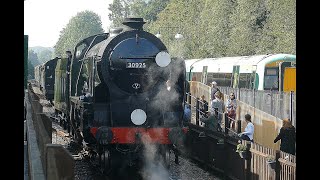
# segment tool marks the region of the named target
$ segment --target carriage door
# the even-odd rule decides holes
[[[249,89],[257,89],[258,85],[256,81],[256,73],[257,65],[253,65],[252,68],[252,72],[250,76],[250,80]]]
[[[201,78],[201,82],[205,84],[207,84],[207,72],[208,66],[203,66],[203,69]]]
[[[280,80],[280,91],[288,92],[292,91],[296,91],[296,66],[294,62],[281,62],[279,66],[280,70],[279,68],[280,75],[278,76],[281,77]]]
[[[237,66],[233,66],[233,70],[232,74],[231,85],[232,88],[236,88],[238,87],[239,77],[239,73],[240,67],[238,64]]]

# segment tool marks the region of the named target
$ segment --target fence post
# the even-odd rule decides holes
[[[270,101],[270,109],[271,107],[270,114],[274,116],[275,116],[273,109],[273,91],[271,91],[270,95],[271,93],[270,98],[271,96]]]
[[[237,133],[241,133],[241,120],[237,120]]]
[[[281,169],[280,162],[278,160],[280,157],[280,150],[276,150],[276,158],[275,156],[276,160],[275,175],[275,179],[278,180],[280,180],[280,167]]]
[[[290,110],[289,114],[290,113],[289,115],[291,123],[293,119],[293,91],[290,91],[290,108],[289,106]]]
[[[256,96],[256,92],[254,88],[253,90],[253,107],[255,107],[254,110],[255,112],[256,107],[255,100]]]
[[[245,161],[245,180],[251,180],[251,161],[252,155],[250,150],[251,146],[251,145],[252,144],[247,142],[246,147],[247,145],[247,151],[248,157]]]
[[[229,120],[228,113],[224,113],[225,121],[225,135],[228,135],[229,129],[230,124],[229,126]]]
[[[196,125],[199,126],[199,99],[197,96],[196,101]]]

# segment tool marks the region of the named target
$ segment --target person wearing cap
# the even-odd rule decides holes
[[[246,128],[245,128],[244,132],[238,134],[238,135],[241,139],[253,142],[254,126],[252,122],[251,121],[251,116],[250,114],[246,114],[245,116],[245,120],[247,124]]]
[[[218,128],[217,119],[216,115],[212,112],[214,111],[208,110],[210,111],[206,111],[205,116],[201,117],[200,120],[201,122],[205,123],[204,127],[212,130],[217,131]]]
[[[185,124],[192,122],[191,121],[191,105],[186,103],[184,107],[184,114],[183,119]]]
[[[218,91],[220,91],[218,87],[217,88],[217,84],[214,80],[211,84],[211,101],[215,99],[215,93]]]

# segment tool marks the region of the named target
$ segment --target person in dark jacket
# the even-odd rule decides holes
[[[281,129],[280,128],[280,132],[276,138],[275,137],[274,143],[275,143],[279,140],[281,140],[280,150],[284,152],[289,153],[295,155],[295,150],[296,136],[295,127],[292,125],[290,120],[288,119],[284,119],[283,121],[283,125]]]
[[[184,118],[183,119],[185,124],[192,122],[191,121],[191,105],[189,104],[185,104],[184,111]]]
[[[210,129],[214,131],[217,131],[218,129],[218,122],[217,117],[213,111],[206,111],[206,112],[205,116],[201,117],[200,120],[201,122],[205,123],[204,127]]]
[[[201,99],[200,105],[199,103],[200,109],[200,113],[201,117],[205,115],[203,114],[207,113],[205,112],[208,111],[208,103],[205,99],[205,97],[206,96],[202,95],[200,101]]]

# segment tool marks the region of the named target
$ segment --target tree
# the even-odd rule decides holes
[[[261,42],[260,40],[258,48],[258,53],[283,53],[296,54],[296,0],[287,0],[279,1],[267,0],[266,6],[269,12],[268,17],[265,24],[265,28],[263,29]]]
[[[157,20],[157,15],[166,7],[170,0],[160,0],[162,1],[156,0],[113,0],[113,4],[109,4],[109,8],[108,9],[112,12],[108,15],[111,22],[112,20],[112,27],[116,27],[121,26],[124,19],[124,18],[131,17],[139,17],[144,19],[147,23],[145,26],[145,30],[146,29],[148,28],[148,24]]]
[[[112,21],[112,27],[117,27],[121,25],[124,19],[130,15],[130,5],[132,2],[132,0],[113,0],[113,3],[109,4],[109,9],[111,13],[107,16],[109,16],[109,20]]]
[[[164,9],[165,9],[170,0],[164,0],[158,1],[160,0],[134,0],[134,1],[130,6],[130,10],[132,15],[136,17],[142,17],[148,23],[153,22],[157,20],[157,15]]]
[[[198,31],[200,35],[199,41],[203,43],[199,43],[199,54],[202,57],[222,57],[226,56],[227,52],[226,51],[228,47],[229,38],[230,34],[230,17],[235,8],[236,4],[232,1],[228,0],[218,0],[220,1],[212,0],[205,0],[205,6],[200,14],[200,21]]]
[[[28,63],[28,77],[27,75],[28,80],[33,79],[34,79],[34,67],[36,66],[32,65],[32,64],[29,60]]]
[[[28,79],[33,79],[34,77],[34,67],[41,64],[38,59],[37,52],[36,54],[33,50],[29,49],[28,54]]]
[[[93,35],[95,34],[99,34],[104,32],[102,25],[101,18],[95,13],[91,11],[86,10],[86,11],[79,12],[75,17],[71,18],[67,26],[60,31],[60,36],[58,42],[54,45],[55,51],[55,56],[61,56],[65,54],[65,51],[70,50],[72,51],[78,42],[83,39]]]
[[[264,23],[266,19],[266,8],[264,4],[265,0],[238,0],[237,5],[235,10],[231,16],[231,21],[230,38],[227,51],[227,56],[243,56],[256,54],[256,47],[258,46],[258,42],[261,37],[261,33],[264,26]]]
[[[42,63],[46,62],[51,59],[52,59],[53,53],[53,52],[47,49],[46,49],[42,51],[41,51],[38,56],[40,62]]]
[[[29,50],[28,53],[28,60],[33,66],[37,66],[37,65],[41,64],[39,61],[37,53],[36,54],[33,50]]]
[[[200,13],[203,8],[203,3],[196,0],[190,0],[186,1],[182,0],[171,0],[163,11],[160,12],[157,17],[157,21],[150,24],[150,32],[155,33],[160,32],[162,36],[161,39],[165,44],[169,50],[169,52],[175,56],[178,56],[186,58],[190,58],[194,57],[198,55],[197,47],[199,47],[199,43],[198,39],[200,35],[198,32],[198,28],[199,18]],[[178,32],[183,34],[184,38],[185,39],[177,41],[174,37]]]
[[[145,30],[155,35],[159,30],[162,36],[161,39],[167,47],[170,53],[174,56],[182,56],[186,58],[225,57],[226,56],[241,56],[258,54],[277,53],[287,53],[296,54],[295,41],[296,31],[296,2],[293,0],[285,0],[281,1],[271,0],[164,0],[160,1],[156,0],[114,0],[112,8],[113,15],[108,15],[114,17],[114,24],[120,25],[124,17],[131,15],[138,17],[143,17],[147,22],[144,27]],[[173,36],[178,32],[184,36],[183,40],[177,41]]]

